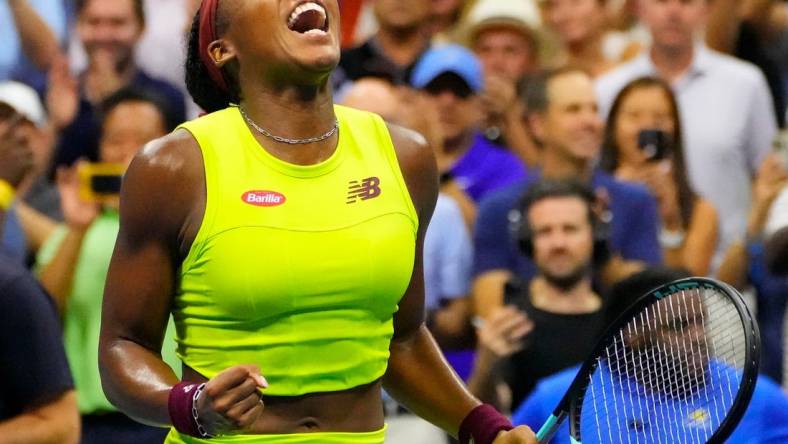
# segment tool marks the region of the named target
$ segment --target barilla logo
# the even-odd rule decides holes
[[[253,191],[249,191],[243,194],[242,197],[243,202],[251,205],[265,207],[269,207],[280,206],[286,202],[286,197],[280,193],[272,191],[264,191],[257,190]]]

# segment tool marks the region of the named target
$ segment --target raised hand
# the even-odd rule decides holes
[[[490,318],[477,328],[478,343],[481,355],[491,357],[496,361],[502,360],[523,349],[526,344],[526,338],[533,328],[533,323],[524,313],[513,306],[505,306],[495,311]]]
[[[782,160],[780,153],[772,152],[766,158],[759,169],[753,187],[753,204],[750,210],[747,229],[749,235],[754,236],[758,235],[762,230],[773,202],[784,187],[788,185],[788,170]]]
[[[69,70],[68,60],[64,55],[60,55],[53,61],[48,78],[48,88],[46,96],[46,104],[50,115],[50,119],[57,129],[62,129],[69,125],[75,118],[79,108],[79,84],[76,78],[72,76]]]
[[[197,399],[196,406],[198,413],[199,423],[212,435],[236,434],[244,432],[259,418],[263,411],[264,406],[260,389],[268,386],[267,381],[261,375],[258,367],[251,365],[240,365],[225,370],[206,383],[203,394]]]
[[[642,168],[645,183],[655,196],[657,200],[662,221],[666,228],[673,229],[679,229],[683,226],[683,222],[680,210],[678,189],[673,175],[672,164],[666,160],[658,162],[650,162]]]
[[[499,120],[508,112],[512,109],[517,100],[517,92],[514,83],[503,77],[491,75],[487,77],[484,92],[482,95],[482,103],[487,114],[488,120],[493,121]]]
[[[759,170],[754,184],[753,193],[754,202],[767,206],[770,206],[773,201],[782,189],[788,182],[788,170],[782,161],[781,154],[776,152],[772,152],[766,157]]]
[[[91,225],[98,215],[100,208],[98,203],[85,201],[80,195],[80,184],[78,172],[79,168],[85,165],[86,161],[81,161],[70,167],[59,167],[56,172],[56,183],[61,199],[61,206],[65,221],[70,228],[78,230],[85,230]]]

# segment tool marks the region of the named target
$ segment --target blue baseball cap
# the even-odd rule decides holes
[[[435,47],[425,52],[414,68],[411,77],[411,83],[414,88],[422,89],[439,76],[446,73],[454,73],[464,80],[475,94],[479,92],[484,88],[484,79],[482,65],[473,53],[464,47],[456,44],[449,44]]]

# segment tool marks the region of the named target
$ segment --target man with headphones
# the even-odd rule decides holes
[[[598,214],[597,198],[589,187],[576,181],[543,179],[530,186],[514,211],[510,228],[523,254],[531,258],[537,269],[536,275],[529,281],[510,280],[506,286],[505,299],[506,306],[496,309],[487,321],[477,321],[479,339],[476,368],[469,382],[471,391],[485,401],[501,404],[497,388],[503,380],[511,391],[511,404],[514,408],[530,393],[538,380],[582,361],[591,350],[604,327],[603,302],[592,286],[594,268],[606,262],[611,254],[608,246],[609,222]]]
[[[550,70],[531,77],[521,99],[526,103],[528,111],[526,118],[534,138],[540,144],[540,163],[525,180],[491,194],[480,203],[474,233],[474,259],[473,306],[475,315],[488,319],[493,311],[502,305],[504,285],[513,275],[527,281],[537,272],[532,260],[518,252],[516,239],[509,235],[510,215],[528,186],[540,178],[573,179],[589,185],[604,202],[604,218],[610,222],[610,237],[611,260],[598,270],[598,284],[609,285],[645,263],[662,263],[662,253],[657,236],[659,219],[655,200],[643,185],[619,181],[595,167],[603,138],[603,124],[597,112],[597,100],[591,77],[582,71],[572,67]]]

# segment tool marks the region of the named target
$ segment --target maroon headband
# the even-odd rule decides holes
[[[209,54],[208,47],[213,41],[217,40],[216,31],[216,16],[219,0],[202,0],[200,9],[199,40],[199,51],[202,62],[216,86],[224,92],[229,92],[229,88],[222,72],[220,68],[216,66]]]

